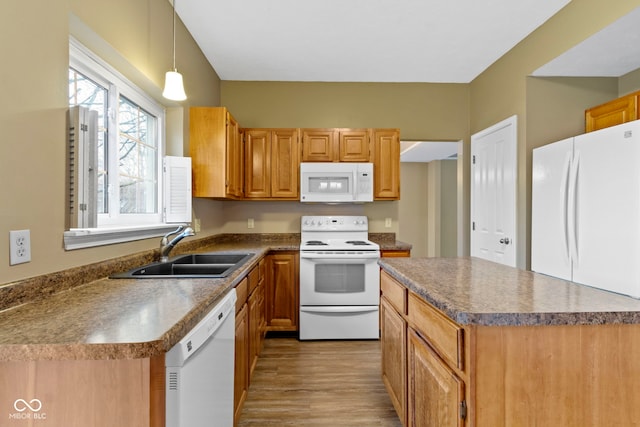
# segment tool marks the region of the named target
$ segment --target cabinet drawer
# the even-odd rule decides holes
[[[417,295],[409,291],[408,302],[408,318],[413,327],[422,335],[447,363],[462,370],[464,369],[463,329],[462,328],[432,306],[426,303]]]
[[[236,308],[236,315],[240,311],[247,300],[248,294],[248,281],[246,276],[242,281],[235,286],[236,291],[237,295]]]
[[[407,305],[406,303],[407,299],[407,289],[390,276],[386,272],[382,271],[380,281],[381,293],[393,306],[397,311],[403,315],[407,313],[406,309]]]
[[[248,294],[251,295],[257,286],[258,286],[260,277],[259,267],[254,267],[251,271],[248,276],[249,283],[248,288]]]

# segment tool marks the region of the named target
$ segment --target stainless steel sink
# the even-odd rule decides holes
[[[204,253],[202,254],[191,254],[178,256],[166,262],[153,263],[124,272],[112,275],[110,278],[225,278],[241,266],[255,254],[251,253],[232,254],[216,253]]]

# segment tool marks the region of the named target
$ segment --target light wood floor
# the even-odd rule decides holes
[[[278,338],[266,338],[264,348],[256,367],[238,427],[255,426],[371,426],[402,427],[382,382],[380,372],[380,341],[300,341],[296,338]]]

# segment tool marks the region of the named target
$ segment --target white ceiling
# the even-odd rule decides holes
[[[434,160],[451,159],[457,157],[459,142],[443,141],[401,141],[400,151],[401,149],[400,158],[401,162],[429,162]]]
[[[558,57],[541,67],[532,74],[535,76],[564,76],[587,77],[618,77],[640,68],[640,7],[619,19]]]
[[[263,81],[382,82],[399,82],[468,83],[567,4],[570,0],[334,0],[315,1],[292,0],[181,0],[175,2],[178,14],[222,80]]]

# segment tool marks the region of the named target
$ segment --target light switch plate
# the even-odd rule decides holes
[[[31,261],[30,236],[30,230],[13,230],[9,232],[10,244],[10,265],[14,265],[22,263],[26,263]]]

